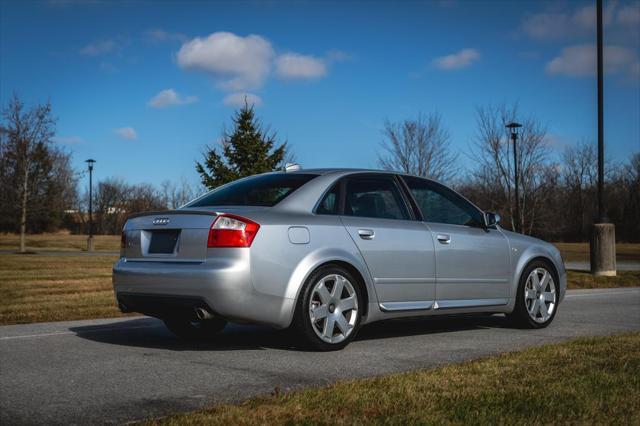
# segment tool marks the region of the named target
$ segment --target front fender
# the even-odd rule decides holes
[[[562,259],[558,250],[551,244],[531,238],[525,237],[527,241],[516,240],[510,241],[514,267],[513,269],[511,295],[511,308],[515,305],[515,301],[520,278],[527,265],[536,258],[542,258],[552,263],[558,275],[559,281],[558,285],[559,289],[559,303],[563,300],[566,292],[567,282],[566,272]]]

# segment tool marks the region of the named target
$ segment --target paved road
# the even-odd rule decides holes
[[[320,385],[340,379],[369,376],[435,366],[551,342],[558,342],[585,335],[602,335],[640,329],[640,288],[570,291],[553,324],[545,330],[519,330],[508,328],[501,317],[436,320],[399,320],[373,324],[362,329],[358,339],[343,351],[323,354],[298,350],[287,334],[254,327],[230,326],[216,343],[188,344],[180,342],[167,332],[159,321],[147,317],[54,323],[0,327],[0,423],[4,425],[30,423],[64,424],[117,423],[201,407],[207,404],[240,399],[270,392],[277,386],[284,391],[310,385]]]

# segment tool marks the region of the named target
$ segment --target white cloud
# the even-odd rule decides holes
[[[133,140],[137,139],[137,133],[135,129],[131,127],[123,127],[121,128],[117,128],[113,129],[116,134],[123,139],[128,140]]]
[[[596,28],[596,7],[593,5],[587,5],[569,12],[547,12],[535,14],[528,16],[521,25],[523,30],[531,39],[546,40],[552,40],[572,38],[594,32]],[[607,25],[613,22],[617,5],[616,1],[609,2],[604,9],[603,23]]]
[[[169,32],[159,28],[155,28],[147,31],[145,35],[147,39],[156,42],[186,42],[188,38],[184,34],[180,33]]]
[[[115,40],[111,39],[107,39],[99,41],[87,45],[80,49],[79,52],[80,54],[88,56],[97,56],[105,54],[110,53],[118,49],[118,45]]]
[[[195,102],[199,99],[195,96],[185,96],[181,95],[173,89],[169,88],[161,91],[148,101],[147,105],[154,108],[164,108],[169,106],[190,104]]]
[[[321,59],[308,55],[302,55],[294,53],[287,53],[279,56],[275,59],[276,72],[279,77],[287,79],[310,79],[319,78],[325,76],[327,72],[327,68],[325,62]]]
[[[208,73],[219,79],[220,87],[225,90],[241,90],[261,86],[271,69],[271,65],[274,55],[274,51],[269,41],[259,35],[251,35],[243,37],[227,32],[216,32],[205,38],[197,37],[183,44],[177,54],[177,59],[179,66],[185,69],[203,71]]]
[[[560,55],[551,60],[546,66],[546,71],[550,74],[564,75],[574,77],[578,77],[595,75],[596,71],[596,46],[588,44],[570,46],[563,49]],[[606,73],[627,73],[633,77],[636,65],[638,62],[638,55],[634,50],[618,46],[608,45],[604,47],[604,68]]]
[[[258,96],[254,94],[248,93],[233,93],[228,95],[224,98],[223,102],[226,106],[239,107],[244,106],[245,102],[249,105],[258,106],[262,105],[262,99]]]
[[[460,69],[469,66],[480,58],[480,53],[475,49],[469,48],[465,48],[456,53],[437,58],[433,60],[433,64],[437,67],[444,70],[449,70]]]

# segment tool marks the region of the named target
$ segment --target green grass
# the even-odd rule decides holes
[[[640,333],[608,337],[584,338],[572,342],[545,346],[444,367],[377,378],[341,382],[333,385],[264,398],[251,399],[243,403],[219,405],[205,410],[144,422],[148,425],[178,425],[203,424],[220,425],[341,424],[387,424],[391,425],[422,424],[640,424]]]
[[[39,234],[27,235],[26,240],[27,251],[86,251],[87,247],[87,235],[73,235],[62,233],[49,233],[47,234]],[[98,235],[94,237],[94,249],[97,251],[120,251],[120,236],[106,235]],[[0,250],[18,250],[20,238],[19,234],[0,234]]]
[[[116,256],[47,256],[0,254],[0,324],[8,324],[113,317],[121,315],[115,304],[111,280],[111,269],[117,258]]]

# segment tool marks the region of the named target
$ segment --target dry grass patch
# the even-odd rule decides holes
[[[27,235],[26,239],[27,251],[34,251],[51,250],[60,251],[86,251],[87,245],[87,235],[73,235],[62,233],[49,233],[47,234],[41,234]],[[98,251],[119,251],[120,247],[120,236],[104,235],[98,235],[94,237],[94,248]],[[20,237],[18,234],[0,234],[0,250],[18,250]]]
[[[118,257],[112,256],[44,256],[0,254],[0,320],[0,324],[10,324],[112,317],[121,315],[115,303],[111,281],[111,269]]]
[[[589,262],[590,258],[589,243],[553,243],[560,250],[564,260],[567,261],[576,261]],[[633,261],[640,262],[640,244],[634,243],[618,243],[616,246],[616,255],[617,261]]]
[[[613,277],[598,276],[598,277],[592,275],[588,272],[568,270],[568,288],[573,289],[611,288],[624,287],[633,287],[640,286],[640,271],[618,271],[617,276]]]
[[[480,424],[640,424],[640,333],[609,337],[585,338],[562,344],[545,346],[450,366],[371,379],[348,381],[325,387],[306,390],[268,398],[253,399],[241,404],[219,405],[211,409],[145,422],[149,425],[209,424],[214,425],[351,424]]]

